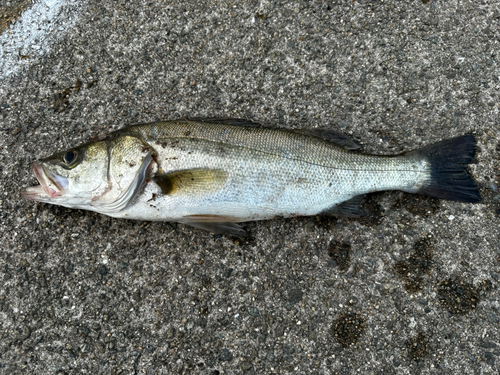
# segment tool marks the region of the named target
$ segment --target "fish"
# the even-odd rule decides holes
[[[255,122],[239,119],[195,118],[130,125],[111,133],[103,139],[83,144],[34,162],[31,167],[40,185],[22,189],[22,197],[35,201],[92,211],[117,218],[141,220],[178,222],[209,231],[243,238],[248,233],[237,223],[275,218],[320,215],[360,216],[363,212],[361,204],[366,194],[386,190],[398,190],[448,200],[472,203],[481,201],[479,188],[467,169],[476,153],[476,138],[472,135],[463,135],[398,155],[373,155],[359,152],[359,145],[342,133],[326,129],[290,129],[266,127]]]

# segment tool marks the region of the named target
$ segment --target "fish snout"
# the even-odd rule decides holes
[[[68,179],[62,176],[56,174],[52,172],[39,163],[32,163],[32,169],[36,177],[46,194],[49,198],[53,198],[59,196],[63,194],[68,185]]]

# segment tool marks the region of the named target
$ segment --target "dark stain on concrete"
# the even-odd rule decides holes
[[[484,280],[479,286],[475,287],[458,276],[444,280],[438,285],[438,297],[442,306],[451,313],[463,315],[475,309],[485,294],[492,289],[492,283],[488,280]]]
[[[407,193],[403,193],[401,197],[397,200],[393,207],[393,208],[397,209],[402,208],[408,211],[409,213],[423,217],[427,217],[433,214],[436,210],[440,208],[441,206],[440,200],[430,197]]]
[[[428,357],[429,353],[429,340],[427,336],[423,333],[419,332],[416,336],[412,337],[406,342],[406,346],[408,351],[409,357],[414,361],[420,361]]]
[[[404,287],[407,292],[415,293],[421,290],[423,286],[423,276],[429,273],[432,265],[432,259],[433,255],[430,240],[425,239],[416,242],[414,246],[414,251],[407,260],[401,261],[396,264],[395,269],[396,274],[405,281]]]
[[[346,348],[356,343],[361,336],[365,329],[365,323],[366,319],[358,313],[350,312],[346,312],[334,321],[331,330],[332,336],[340,343],[342,347]]]
[[[333,241],[328,244],[327,248],[327,252],[330,257],[333,261],[333,266],[338,266],[341,271],[344,271],[348,269],[351,261],[350,258],[351,245],[347,243],[337,243]]]

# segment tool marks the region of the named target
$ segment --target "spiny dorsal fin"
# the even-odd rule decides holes
[[[219,169],[189,169],[155,176],[153,179],[161,189],[163,194],[167,195],[182,194],[204,194],[216,191],[223,187],[227,179],[227,172]]]
[[[292,129],[290,131],[322,139],[333,143],[347,150],[358,150],[361,146],[356,143],[343,133],[334,130],[324,129]],[[189,121],[196,121],[208,123],[241,126],[251,127],[272,128],[250,120],[234,118],[190,118]]]

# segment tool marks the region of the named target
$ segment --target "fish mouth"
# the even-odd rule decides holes
[[[25,188],[21,193],[22,197],[31,200],[45,202],[60,196],[62,196],[68,184],[68,180],[64,177],[55,174],[49,170],[47,170],[42,164],[34,163],[32,165],[32,169],[40,185]]]

